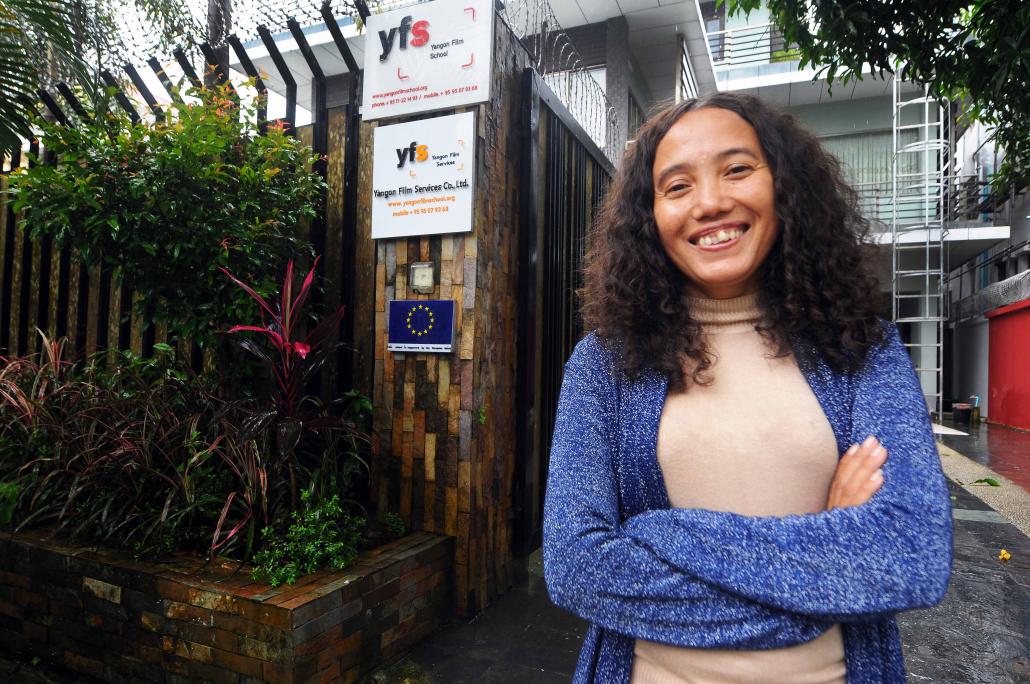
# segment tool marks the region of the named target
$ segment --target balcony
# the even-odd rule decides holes
[[[989,191],[988,184],[974,176],[941,177],[935,173],[929,178],[922,173],[899,174],[896,189],[891,181],[853,184],[861,213],[870,223],[869,242],[887,248],[893,244],[892,226],[896,224],[899,232],[898,243],[914,245],[941,240],[947,244],[947,268],[953,268],[1009,237],[1008,217],[1000,211],[1003,202]]]
[[[797,62],[801,55],[791,46],[787,44],[776,26],[771,24],[752,25],[707,33],[714,68],[750,67],[773,64]]]
[[[946,177],[942,180],[937,174],[901,173],[895,184],[890,181],[883,181],[851,184],[859,196],[859,208],[863,215],[872,225],[872,232],[890,232],[895,218],[900,230],[906,230],[923,226],[947,224],[949,228],[987,226],[993,224],[1001,204],[997,196],[990,193],[988,183],[972,175]]]

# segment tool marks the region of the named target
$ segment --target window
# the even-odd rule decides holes
[[[708,0],[699,4],[702,19],[708,39],[713,61],[722,61],[724,57],[725,36],[721,32],[725,30],[725,4],[716,5],[716,1]]]
[[[630,93],[629,101],[628,124],[628,138],[634,138],[638,129],[645,122],[645,117],[642,109],[637,102],[635,97]]]

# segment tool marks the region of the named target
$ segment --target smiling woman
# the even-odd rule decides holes
[[[658,145],[654,165],[654,214],[660,242],[671,260],[688,279],[687,289],[712,298],[723,299],[758,290],[761,267],[780,232],[775,212],[773,179],[754,129],[738,115],[724,109],[706,108],[685,113],[673,126]]]
[[[673,684],[689,682],[904,682],[905,677],[894,612],[938,603],[947,585],[951,554],[950,506],[922,394],[905,348],[893,326],[876,318],[878,288],[866,269],[861,237],[866,227],[836,162],[790,117],[749,96],[718,94],[672,106],[654,115],[640,130],[605,200],[588,255],[582,309],[591,332],[578,346],[566,366],[551,454],[544,523],[544,570],[552,600],[592,622],[574,681]]]
[[[619,363],[631,378],[647,367],[667,373],[675,386],[690,376],[699,381],[712,362],[684,297],[701,294],[717,299],[752,291],[761,301],[759,331],[782,353],[788,352],[791,339],[812,343],[835,371],[851,369],[884,334],[877,318],[880,296],[860,243],[868,227],[857,208],[857,194],[843,181],[838,162],[789,115],[748,96],[724,93],[679,103],[654,114],[639,131],[603,204],[586,265],[583,310],[586,326],[608,340],[630,340]],[[718,250],[719,230],[742,230],[741,238]]]

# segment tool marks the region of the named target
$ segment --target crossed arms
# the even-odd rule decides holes
[[[591,337],[581,343],[568,363],[558,411],[545,506],[544,549],[545,576],[553,602],[603,627],[631,637],[696,648],[775,648],[810,641],[834,623],[877,621],[899,610],[934,605],[944,596],[951,563],[951,524],[950,505],[920,389],[904,347],[892,326],[886,343],[872,351],[864,367],[854,378],[851,440],[857,443],[874,434],[891,454],[883,466],[884,484],[867,504],[802,516],[754,517],[696,509],[653,509],[621,521],[613,446],[617,442],[618,418],[611,410],[615,379],[608,373],[598,341]]]

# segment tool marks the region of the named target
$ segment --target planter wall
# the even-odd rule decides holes
[[[433,630],[448,610],[453,554],[453,539],[419,532],[362,555],[345,572],[320,572],[276,588],[249,580],[249,568],[230,563],[198,570],[203,561],[188,555],[160,565],[137,562],[124,555],[61,545],[36,532],[16,535],[0,534],[0,642],[5,650],[32,654],[95,678],[113,682],[205,682],[241,684],[252,682],[353,682],[379,662],[400,652]]]

